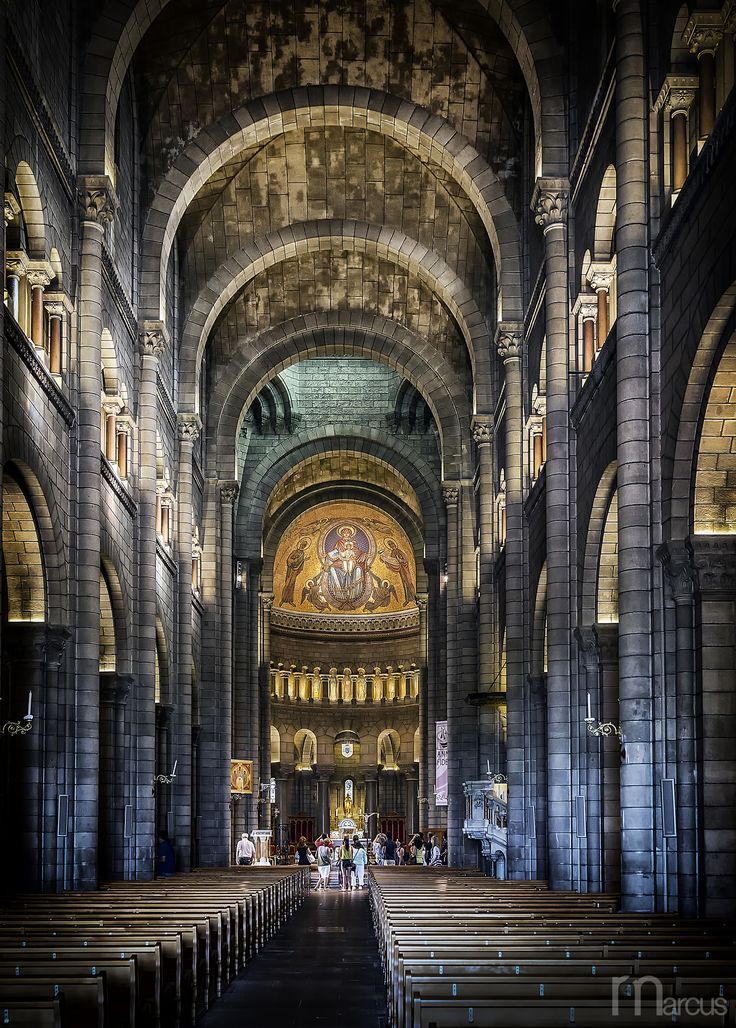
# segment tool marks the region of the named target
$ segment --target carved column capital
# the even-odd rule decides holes
[[[697,581],[700,594],[714,597],[733,598],[736,594],[736,537],[722,536],[692,536],[689,541],[693,554],[693,560],[697,574]]]
[[[228,505],[233,505],[238,497],[239,491],[239,486],[238,482],[233,480],[234,481],[224,481],[219,483],[220,493],[220,498],[222,503]]]
[[[140,351],[143,356],[148,356],[158,358],[162,355],[169,341],[168,333],[163,322],[159,321],[143,321],[139,330],[139,343]]]
[[[9,249],[6,253],[6,274],[19,278],[26,274],[30,263],[30,261],[26,253],[21,250],[15,251]]]
[[[262,608],[265,612],[270,612],[274,602],[274,594],[261,594],[260,599],[261,604]]]
[[[582,322],[589,320],[594,322],[597,321],[598,305],[597,296],[593,293],[580,293],[574,303],[572,312],[574,316],[579,316]],[[605,288],[601,286],[598,288]]]
[[[601,663],[603,667],[614,668],[618,666],[618,631],[619,627],[617,623],[599,624],[593,625],[598,644]]]
[[[520,359],[522,351],[523,339],[523,327],[520,323],[502,322],[497,326],[495,341],[496,349],[504,364],[512,360]]]
[[[593,626],[582,626],[575,629],[574,635],[578,643],[579,652],[586,670],[594,671],[600,666],[601,652],[597,635]]]
[[[708,11],[696,10],[690,17],[682,34],[682,39],[692,54],[699,58],[705,54],[714,55],[723,36],[723,17],[721,11]]]
[[[447,507],[456,506],[458,505],[460,492],[458,484],[454,483],[443,483],[442,490],[443,501]]]
[[[31,288],[35,288],[39,287],[45,289],[56,275],[50,263],[44,260],[29,260],[27,265],[26,276],[28,283]]]
[[[569,183],[566,179],[556,178],[539,177],[536,182],[531,204],[535,217],[535,222],[540,225],[545,233],[557,225],[564,225],[567,219],[569,188]]]
[[[130,694],[133,680],[132,676],[128,675],[121,675],[114,673],[109,673],[100,675],[100,697],[102,703],[112,706],[122,707],[126,704]]]
[[[493,428],[493,418],[489,415],[474,415],[472,423],[472,428],[473,438],[477,446],[490,445],[492,440]]]
[[[200,435],[202,430],[202,423],[199,415],[195,413],[184,413],[180,412],[177,416],[177,427],[179,440],[183,442],[196,442]]]
[[[82,221],[96,224],[103,226],[113,221],[119,205],[112,183],[108,176],[87,176],[80,179],[79,196]]]
[[[4,221],[6,228],[11,221],[13,221],[20,213],[21,209],[20,205],[13,194],[9,192],[5,192],[4,197]]]
[[[665,79],[654,106],[656,111],[663,109],[673,117],[679,113],[687,114],[694,100],[698,88],[699,82],[697,75],[684,75],[668,74]]]
[[[71,633],[67,628],[58,626],[49,626],[46,631],[45,650],[47,666],[58,669],[61,665],[63,661],[67,644],[71,638]]]
[[[592,289],[597,293],[600,291],[610,292],[611,285],[614,277],[615,272],[612,262],[608,261],[597,261],[591,263],[586,274],[587,279]]]
[[[675,603],[682,603],[692,601],[697,581],[697,572],[694,564],[692,551],[686,539],[662,544],[655,553],[663,566],[670,594]]]
[[[168,703],[161,703],[156,705],[156,719],[157,727],[163,730],[168,729],[171,725],[176,708],[174,704]]]

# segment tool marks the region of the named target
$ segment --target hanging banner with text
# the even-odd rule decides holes
[[[435,800],[437,806],[447,806],[448,777],[447,750],[448,741],[447,730],[447,721],[436,721],[436,767]]]

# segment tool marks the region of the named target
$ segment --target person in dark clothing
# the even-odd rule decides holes
[[[397,861],[397,853],[396,844],[391,835],[389,833],[386,840],[384,858],[384,865],[395,865]]]
[[[157,873],[159,877],[172,876],[175,874],[175,854],[173,846],[166,831],[160,831],[158,837],[157,860]]]
[[[303,835],[298,841],[296,852],[296,864],[304,866],[309,866],[311,862],[309,858],[310,854],[306,839]]]

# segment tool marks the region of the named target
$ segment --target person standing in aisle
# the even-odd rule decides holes
[[[364,881],[365,870],[368,859],[368,855],[361,842],[358,839],[353,848],[353,863],[355,868],[356,884],[355,888],[361,889],[365,888]]]
[[[384,850],[384,865],[395,865],[397,862],[397,851],[396,844],[391,834],[387,834]]]
[[[319,881],[315,891],[320,889],[325,890],[328,888],[331,868],[332,856],[332,851],[323,837],[319,842],[317,850],[317,864],[319,875]]]
[[[350,879],[353,866],[353,859],[354,851],[348,835],[345,835],[339,853],[339,857],[342,879],[342,890],[350,890]]]

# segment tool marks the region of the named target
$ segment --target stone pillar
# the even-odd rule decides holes
[[[27,272],[27,280],[31,290],[31,325],[30,338],[36,348],[42,351],[46,351],[46,344],[44,318],[44,291],[54,277],[53,268],[45,261],[30,261]]]
[[[409,839],[418,829],[419,824],[418,817],[418,787],[419,783],[418,774],[418,769],[413,769],[406,772],[405,779],[405,813],[406,817],[405,828],[405,837],[402,841],[406,843]]]
[[[150,785],[156,772],[155,705],[156,620],[156,512],[157,462],[156,441],[158,363],[168,342],[165,326],[159,321],[142,322],[139,339],[141,362],[138,402],[139,468],[138,548],[139,574],[138,609],[138,680],[132,717],[136,726],[134,744],[135,793],[133,798],[135,831],[134,876],[140,879],[150,879],[154,873],[155,831],[155,802]]]
[[[548,660],[547,682],[549,879],[552,888],[569,889],[573,887],[574,875],[571,832],[572,786],[571,755],[573,751],[571,723],[570,660],[570,552],[569,403],[568,288],[566,232],[568,185],[565,180],[539,178],[532,203],[536,221],[544,230],[546,287],[545,312],[547,345],[546,382],[547,413],[546,515],[548,582],[547,589]]]
[[[233,758],[253,761],[257,754],[257,749],[253,749],[251,738],[251,727],[257,700],[251,687],[250,668],[251,659],[250,638],[250,603],[248,563],[242,559],[237,562],[238,573],[234,597],[233,618],[232,749]],[[232,825],[235,839],[244,831],[249,831],[258,825],[252,817],[253,807],[253,796],[243,796],[233,807]],[[255,782],[259,774],[255,760],[254,765],[254,792],[257,788]]]
[[[316,834],[319,835],[324,832],[329,834],[330,828],[329,793],[329,786],[330,772],[320,770],[317,774],[317,815]],[[368,802],[366,799],[366,807]]]
[[[45,666],[46,628],[44,623],[18,622],[5,625],[4,646],[8,701],[4,704],[2,721],[22,722],[28,710],[28,695],[32,693],[32,719],[29,732],[14,735],[3,733],[3,749],[7,748],[6,801],[3,805],[3,820],[13,841],[6,846],[3,863],[6,883],[11,892],[21,889],[39,891],[42,885],[43,829],[43,808],[44,788],[47,771],[44,757],[46,725]]]
[[[58,795],[69,793],[69,783],[66,746],[69,734],[68,695],[64,670],[66,649],[72,636],[65,627],[47,625],[45,645],[44,736],[44,763],[48,771],[44,780],[43,803],[44,811],[42,861],[42,888],[46,891],[61,891],[69,880],[69,870],[67,856],[66,836],[59,836],[58,813]]]
[[[132,682],[132,677],[113,672],[100,674],[100,781],[99,794],[100,876],[109,879],[121,879],[125,877],[126,867],[125,853],[127,844],[124,835],[124,811],[127,800],[125,747],[126,743],[125,712]]]
[[[496,346],[504,365],[506,400],[506,449],[505,458],[506,486],[505,597],[507,719],[506,769],[494,768],[496,772],[505,771],[508,778],[508,840],[507,877],[524,878],[526,859],[525,830],[525,810],[526,802],[525,749],[526,729],[524,715],[523,643],[524,589],[522,496],[523,492],[523,412],[521,367],[523,328],[522,324],[500,323],[497,331]]]
[[[172,770],[175,758],[172,754],[171,730],[175,719],[176,710],[174,704],[160,703],[156,705],[156,774],[169,775]],[[169,826],[168,814],[172,807],[172,788],[179,783],[175,782],[170,785],[163,783],[157,783],[155,796],[156,800],[156,825],[157,831],[168,830]],[[177,762],[177,780],[179,770]]]
[[[46,292],[44,303],[49,325],[49,341],[48,352],[50,372],[57,376],[62,375],[64,363],[64,350],[65,326],[66,320],[71,310],[71,303],[64,293],[58,292]]]
[[[601,813],[602,817],[602,891],[615,892],[620,891],[622,859],[621,838],[622,819],[620,781],[621,775],[622,749],[618,737],[601,739],[600,760],[602,787]],[[600,711],[597,715],[602,722],[620,724],[619,692],[618,626],[614,624],[596,624],[595,630],[600,658]]]
[[[609,306],[611,285],[613,281],[613,269],[610,261],[591,263],[587,275],[588,281],[596,296],[596,350],[600,350],[606,342],[611,322]]]
[[[617,264],[617,416],[619,595],[619,708],[627,758],[621,769],[621,904],[624,911],[650,911],[655,908],[653,751],[652,580],[652,556],[648,309],[649,271],[648,199],[649,156],[647,138],[649,107],[641,0],[616,0],[616,146]]]
[[[698,786],[695,657],[696,646],[694,609],[696,573],[690,549],[684,541],[675,541],[662,545],[657,552],[663,565],[670,594],[675,606],[676,760],[677,864],[677,912],[686,917],[697,917],[700,913],[698,872],[702,855],[699,851],[698,824]]]
[[[368,819],[366,825],[366,831],[369,838],[372,839],[376,836],[380,823],[380,819],[378,807],[378,781],[377,776],[365,776],[365,813],[375,815]]]
[[[253,760],[253,796],[251,800],[250,823],[251,827],[257,827],[260,823],[261,804],[260,799],[261,768],[260,761],[261,729],[260,725],[261,697],[260,679],[261,623],[260,580],[261,561],[250,561],[248,576],[248,605],[249,629],[247,658],[248,688],[247,693],[250,698],[248,728],[249,758]]]
[[[28,266],[28,257],[21,251],[7,251],[5,263],[6,271],[6,282],[8,293],[8,304],[10,312],[16,321],[20,323],[19,289],[20,279],[25,276]]]
[[[672,170],[671,178],[673,191],[678,192],[683,186],[688,174],[689,144],[689,112],[696,95],[698,84],[698,76],[684,75],[667,75],[656,106],[663,106],[665,113],[670,119],[671,154]]]
[[[596,324],[599,312],[600,300],[590,294],[585,293],[579,295],[574,311],[582,323],[582,344],[583,348],[582,361],[582,370],[586,375],[591,371],[596,356],[596,352],[599,347],[596,340]],[[607,304],[605,295],[602,301]]]
[[[480,523],[478,530],[480,557],[478,628],[478,691],[485,691],[492,687],[495,677],[494,588],[493,574],[494,560],[492,459],[491,447],[493,432],[492,417],[476,415],[473,420],[473,435],[477,451],[478,484]]]
[[[691,16],[683,33],[683,40],[697,58],[698,64],[698,94],[699,138],[703,140],[708,137],[714,125],[716,113],[715,54],[723,34],[723,18],[720,9],[716,11],[695,10]]]
[[[460,741],[458,699],[458,686],[457,621],[458,613],[460,560],[458,536],[459,530],[459,509],[460,491],[458,483],[444,483],[443,496],[447,512],[447,558],[446,621],[448,756],[448,786],[447,807],[448,863],[462,866],[463,839],[462,826],[464,811],[459,751]]]
[[[260,648],[259,689],[260,702],[259,707],[259,729],[260,779],[261,785],[269,783],[271,777],[270,744],[271,703],[270,698],[270,615],[274,597],[270,594],[261,593],[260,598],[260,631],[261,643]],[[269,795],[267,791],[263,791],[261,797],[259,826],[263,828],[269,828],[271,824],[271,817]]]
[[[429,805],[428,796],[429,782],[427,756],[428,752],[428,644],[427,617],[428,609],[428,598],[425,594],[417,596],[417,604],[419,608],[420,630],[420,658],[419,663],[420,673],[419,696],[419,737],[420,741],[419,752],[419,795],[418,799],[419,811],[419,826],[423,831],[427,829],[429,822]],[[369,811],[373,808],[365,807]]]
[[[223,782],[229,781],[230,761],[233,755],[232,736],[232,713],[233,651],[232,632],[234,584],[233,535],[234,509],[239,490],[237,481],[225,481],[220,483],[221,522],[220,527],[219,605],[221,632],[220,641],[221,670],[219,696],[219,738],[221,749],[221,763]],[[222,840],[228,854],[232,852],[232,839]],[[229,786],[224,789],[229,801]],[[231,831],[231,818],[227,823]]]
[[[176,551],[178,571],[178,626],[177,649],[176,737],[175,756],[178,760],[177,775],[177,787],[174,793],[175,839],[178,870],[189,870],[192,845],[192,799],[194,788],[192,772],[192,595],[193,453],[194,445],[200,434],[202,426],[199,415],[192,413],[180,413],[177,420],[179,445],[178,462]]]
[[[602,827],[601,804],[601,746],[607,741],[591,734],[583,722],[580,729],[584,736],[585,770],[585,786],[587,821],[587,891],[600,892],[602,887]],[[599,719],[602,706],[600,683],[600,651],[597,637],[593,626],[579,627],[575,633],[583,665],[586,699],[590,696],[591,710]],[[587,702],[582,706],[587,710]]]
[[[529,874],[531,878],[544,879],[547,875],[547,758],[546,675],[529,678],[531,753],[531,763],[528,793],[529,804],[526,811],[527,843],[529,850]]]
[[[77,502],[77,546],[76,681],[74,829],[74,883],[76,888],[91,889],[97,886],[98,825],[97,821],[99,746],[100,541],[101,453],[101,401],[102,249],[105,225],[112,220],[117,203],[109,178],[83,178],[81,185],[82,222],[81,227],[79,287],[79,402],[77,422],[78,457]]]

